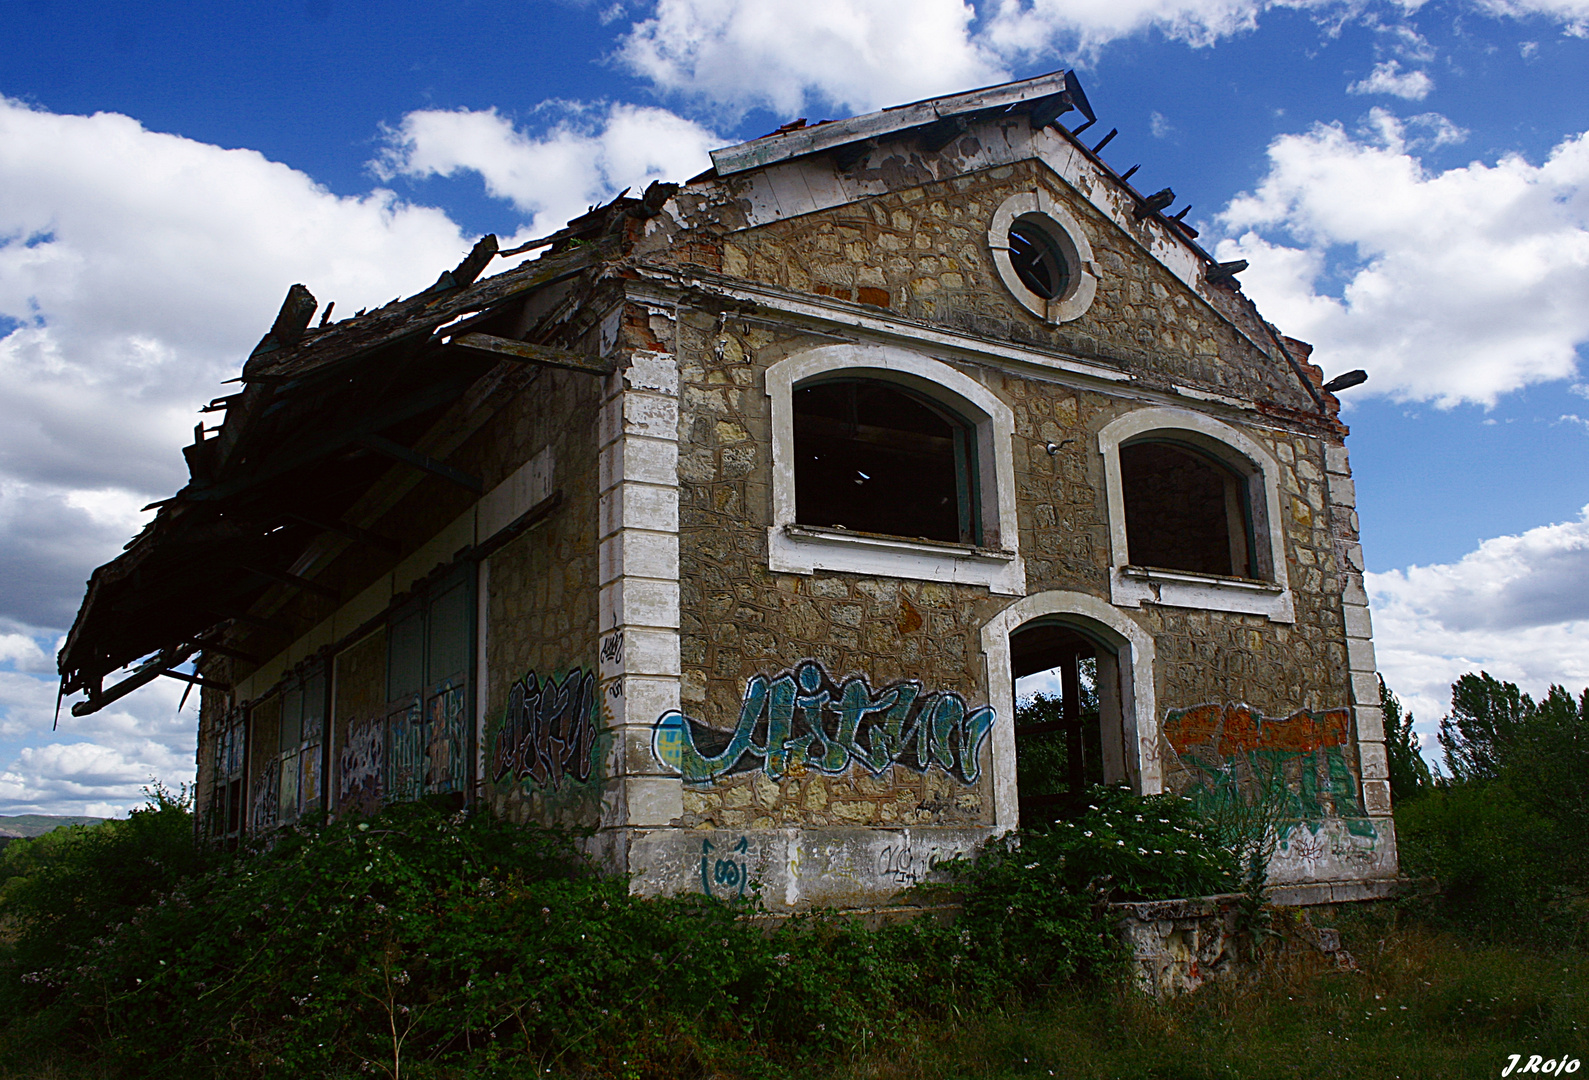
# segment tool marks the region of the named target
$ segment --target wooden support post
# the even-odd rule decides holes
[[[1061,664],[1062,705],[1067,747],[1067,788],[1072,796],[1079,797],[1085,788],[1085,775],[1081,724],[1079,670],[1079,654],[1073,651],[1067,654]]]

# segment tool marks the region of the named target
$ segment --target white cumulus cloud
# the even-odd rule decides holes
[[[650,17],[635,24],[621,42],[616,57],[626,68],[662,89],[733,116],[760,106],[791,118],[819,104],[852,114],[998,82],[1008,79],[1007,66],[993,50],[970,34],[975,8],[959,0],[661,0]]]
[[[1255,29],[1261,13],[1275,7],[1338,7],[1327,0],[1276,3],[1269,0],[1001,0],[983,6],[989,17],[985,39],[1002,54],[1027,57],[1054,50],[1091,54],[1110,42],[1152,30],[1195,45],[1210,45],[1219,39]]]
[[[1202,47],[1256,29],[1265,13],[1277,9],[1307,10],[1328,37],[1353,20],[1388,36],[1388,49],[1405,61],[1427,63],[1435,51],[1408,22],[1422,0],[1374,3],[1361,0],[842,0],[657,0],[633,11],[634,22],[620,39],[613,59],[666,95],[676,96],[710,112],[734,118],[757,106],[790,118],[826,109],[838,114],[862,112],[1005,80],[1014,66],[1087,64],[1108,44],[1150,33]],[[1589,0],[1476,0],[1461,7],[1495,17],[1549,20],[1571,35],[1589,33]],[[1379,65],[1353,91],[1422,99],[1434,84],[1426,70],[1403,71],[1395,59]],[[604,21],[628,13],[616,4],[603,13]]]
[[[1450,405],[1462,402],[1490,403],[1523,385],[1573,377],[1580,347],[1589,341],[1589,133],[1566,137],[1538,167],[1517,154],[1442,171],[1425,169],[1418,148],[1461,140],[1462,132],[1434,113],[1404,121],[1375,109],[1360,138],[1336,124],[1280,137],[1269,146],[1269,172],[1252,192],[1236,196],[1218,218],[1233,238],[1219,242],[1218,257],[1251,262],[1242,284],[1264,312],[1287,332],[1315,343],[1315,359],[1331,373],[1361,367],[1371,374],[1363,391]],[[1322,287],[1332,271],[1346,279],[1338,295]]]
[[[105,815],[100,807],[112,806],[118,814],[144,803],[142,788],[157,779],[173,790],[195,779],[197,694],[190,696],[182,713],[176,709],[185,687],[173,680],[158,680],[95,714],[81,718],[70,715],[69,702],[62,707],[58,730],[51,731],[57,697],[54,681],[16,672],[0,671],[0,814],[40,813]]]
[[[1589,685],[1589,509],[1578,520],[1534,528],[1519,535],[1491,538],[1456,562],[1364,575],[1372,606],[1378,665],[1386,680],[1429,729],[1449,708],[1449,685],[1464,673],[1485,670],[1498,678],[1516,683],[1537,698],[1553,683],[1565,684],[1575,694]]]
[[[556,117],[544,134],[528,134],[495,110],[422,110],[408,113],[388,135],[387,145],[374,167],[385,177],[400,175],[420,179],[469,171],[479,173],[490,195],[509,201],[529,219],[528,232],[549,232],[625,187],[639,191],[652,180],[683,181],[709,167],[708,150],[725,142],[709,130],[664,109],[623,104],[604,106],[552,103],[543,109]]]
[[[1584,0],[1477,0],[1475,7],[1493,16],[1512,18],[1527,18],[1533,16],[1542,16],[1561,25],[1564,33],[1577,37],[1589,37],[1589,3]]]
[[[113,557],[140,525],[140,505],[173,492],[187,478],[180,453],[201,404],[218,394],[271,322],[288,286],[299,280],[343,314],[421,289],[468,250],[471,240],[440,210],[408,205],[386,190],[349,198],[333,194],[302,173],[248,150],[230,150],[148,130],[131,117],[59,115],[0,97],[0,433],[0,812],[83,813],[86,806],[136,805],[152,776],[174,784],[193,777],[193,719],[176,715],[177,685],[146,688],[103,713],[81,719],[63,716],[61,731],[51,736],[56,685],[34,673],[54,667],[44,647],[71,621],[91,568]]]
[[[1411,100],[1423,100],[1434,88],[1433,79],[1423,70],[1402,71],[1399,61],[1391,60],[1376,65],[1370,75],[1348,86],[1348,93],[1363,95],[1384,94]]]
[[[59,115],[0,98],[0,319],[0,432],[0,616],[60,627],[69,600],[95,563],[112,556],[134,526],[124,509],[169,494],[186,479],[179,450],[196,420],[195,408],[216,395],[272,320],[288,285],[299,280],[346,312],[421,288],[468,249],[469,239],[439,210],[406,205],[385,190],[354,198],[335,196],[303,174],[249,150],[230,150],[148,130],[131,118],[115,114]]]

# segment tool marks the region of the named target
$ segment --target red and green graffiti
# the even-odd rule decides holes
[[[1163,728],[1165,739],[1192,777],[1181,792],[1197,801],[1215,805],[1230,801],[1273,800],[1279,803],[1283,835],[1302,823],[1315,832],[1326,818],[1341,819],[1352,835],[1371,837],[1378,835],[1362,808],[1359,779],[1347,754],[1350,743],[1350,714],[1348,709],[1300,710],[1281,718],[1265,717],[1245,704],[1208,704],[1168,711]]]

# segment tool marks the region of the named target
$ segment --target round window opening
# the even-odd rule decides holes
[[[1063,298],[1070,286],[1072,275],[1071,267],[1056,241],[1042,225],[1028,217],[1023,217],[1011,225],[1008,237],[1011,264],[1023,285],[1043,300],[1055,300]]]

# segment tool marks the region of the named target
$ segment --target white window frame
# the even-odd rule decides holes
[[[1044,321],[1055,325],[1078,318],[1088,310],[1095,296],[1098,282],[1093,253],[1085,231],[1077,220],[1046,191],[1037,190],[1010,195],[995,211],[989,228],[988,241],[995,268],[1001,280],[1017,301]],[[1011,260],[1009,235],[1011,227],[1022,217],[1036,217],[1043,229],[1056,244],[1070,265],[1071,281],[1063,296],[1049,300],[1033,292],[1021,280]]]
[[[807,574],[820,570],[987,586],[995,594],[1024,595],[1025,567],[1019,553],[1013,462],[1014,417],[1011,408],[975,379],[944,362],[893,346],[838,344],[804,351],[772,364],[765,373],[765,391],[771,402],[772,464],[772,523],[769,529],[769,567],[772,571]],[[983,541],[979,546],[866,535],[796,523],[793,389],[817,376],[836,375],[891,383],[929,398],[965,419],[974,429]]]
[[[1111,544],[1111,602],[1120,607],[1140,607],[1144,602],[1169,606],[1261,615],[1276,623],[1295,622],[1293,596],[1288,577],[1279,495],[1280,469],[1276,459],[1260,444],[1234,427],[1201,413],[1170,406],[1138,409],[1110,422],[1098,434],[1098,450],[1103,457]],[[1152,434],[1161,434],[1201,449],[1247,478],[1254,553],[1267,581],[1134,566],[1129,564],[1119,446]]]

